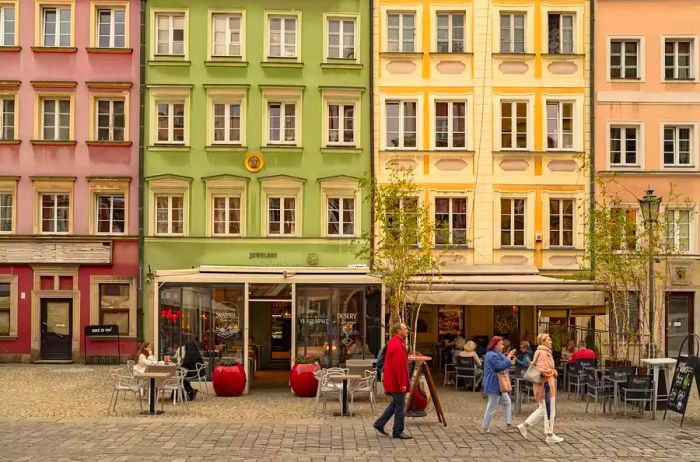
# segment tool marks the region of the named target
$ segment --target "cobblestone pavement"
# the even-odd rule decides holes
[[[338,402],[329,402],[326,414],[313,415],[313,400],[296,398],[283,388],[252,387],[250,395],[238,398],[209,397],[192,402],[188,416],[168,402],[163,416],[140,417],[138,403],[130,397],[118,403],[116,416],[105,416],[110,393],[109,367],[77,366],[0,365],[0,461],[145,461],[318,460],[485,460],[495,458],[513,460],[653,460],[700,461],[700,399],[695,392],[690,399],[692,410],[681,430],[675,413],[670,421],[615,417],[608,414],[584,413],[584,405],[562,395],[558,401],[556,430],[566,441],[559,445],[545,445],[540,428],[533,428],[529,439],[524,441],[519,434],[502,432],[502,418],[499,410],[492,426],[495,433],[489,437],[478,434],[485,403],[480,393],[461,392],[440,388],[440,396],[447,413],[448,427],[441,426],[432,412],[425,418],[407,420],[407,429],[416,439],[405,442],[379,435],[370,427],[374,416],[366,399],[355,404],[356,418],[340,418],[330,416]],[[535,406],[530,403],[523,405],[523,413],[513,419],[519,423]],[[382,409],[387,401],[377,403]]]

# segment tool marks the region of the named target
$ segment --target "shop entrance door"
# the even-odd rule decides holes
[[[249,292],[250,296],[249,309],[250,322],[249,326],[251,339],[249,349],[257,359],[259,369],[263,370],[278,369],[289,369],[292,356],[292,313],[291,284],[250,284]]]
[[[686,347],[690,347],[690,354],[697,353],[693,351],[694,343],[691,341],[680,351],[681,344],[687,335],[694,333],[694,293],[690,292],[673,292],[667,294],[666,307],[666,357],[676,358],[680,352],[682,354],[688,354]]]
[[[40,355],[42,360],[72,360],[72,299],[41,299],[41,347]]]

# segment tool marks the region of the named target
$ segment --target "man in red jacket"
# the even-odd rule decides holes
[[[383,434],[388,435],[384,428],[389,419],[394,415],[394,422],[392,434],[393,438],[406,439],[413,438],[404,432],[405,397],[409,390],[410,381],[408,369],[408,354],[404,344],[406,338],[408,334],[408,327],[402,323],[394,325],[392,331],[395,335],[391,339],[387,345],[385,355],[382,380],[385,392],[392,397],[392,401],[384,412],[373,425],[376,430]]]

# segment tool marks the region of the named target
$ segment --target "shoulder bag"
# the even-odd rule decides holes
[[[496,374],[498,378],[500,393],[508,393],[512,391],[512,386],[511,384],[508,370],[506,370]]]
[[[543,384],[543,378],[539,370],[536,366],[536,360],[539,353],[540,352],[536,352],[528,368],[524,374],[523,378],[527,381],[534,384]]]

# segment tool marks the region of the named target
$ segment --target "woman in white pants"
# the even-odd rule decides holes
[[[536,424],[540,419],[544,419],[544,431],[547,443],[561,443],[564,439],[554,434],[553,427],[556,410],[556,405],[555,407],[557,383],[556,384],[557,373],[552,353],[552,341],[549,334],[538,334],[537,341],[539,345],[534,355],[533,362],[543,377],[543,383],[538,384],[534,384],[533,389],[536,401],[538,402],[538,408],[528,417],[524,423],[517,426],[518,430],[524,438],[527,438],[528,432],[528,428]]]

